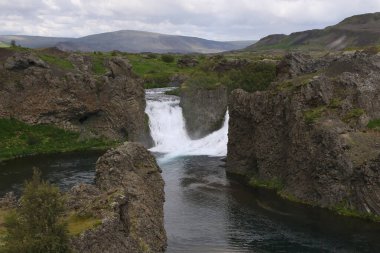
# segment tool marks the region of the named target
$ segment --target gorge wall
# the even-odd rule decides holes
[[[229,110],[230,114],[227,173],[243,175],[251,184],[274,188],[282,195],[291,199],[336,210],[345,210],[358,215],[380,215],[380,134],[378,126],[380,115],[380,54],[375,52],[351,52],[342,54],[330,55],[317,59],[307,56],[293,53],[287,56],[277,67],[278,79],[268,91],[249,93],[236,89],[231,95],[229,101]]]
[[[140,144],[128,142],[118,148],[110,150],[97,160],[95,185],[80,184],[72,188],[68,194],[69,198],[69,207],[71,211],[85,217],[94,217],[101,220],[100,225],[82,233],[71,240],[71,244],[75,252],[88,253],[131,253],[164,252],[166,248],[166,236],[163,219],[164,189],[164,182],[161,176],[161,171],[156,162],[155,158]]]
[[[131,67],[127,60],[121,57],[99,57],[83,54],[68,54],[55,49],[48,49],[44,51],[16,51],[5,49],[0,49],[0,117],[14,118],[32,124],[52,124],[66,129],[81,132],[84,139],[95,136],[102,136],[116,140],[128,140],[140,142],[147,146],[151,146],[152,142],[149,132],[147,117],[144,112],[145,106],[145,95],[142,82],[131,73]]]

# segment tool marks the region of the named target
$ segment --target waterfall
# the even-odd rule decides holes
[[[198,140],[191,140],[187,133],[181,107],[179,105],[180,101],[178,97],[175,96],[165,95],[165,91],[170,90],[170,88],[159,89],[147,90],[146,94],[147,104],[145,112],[149,115],[149,124],[152,137],[155,143],[154,147],[150,149],[153,152],[164,153],[166,158],[171,158],[179,156],[201,155],[214,156],[225,156],[227,153],[228,131],[228,124],[229,116],[227,111],[223,125],[220,129]]]

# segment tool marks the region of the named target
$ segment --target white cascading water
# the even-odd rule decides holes
[[[227,111],[223,125],[220,129],[198,140],[191,140],[187,133],[181,107],[179,105],[180,101],[178,97],[174,96],[165,95],[165,91],[170,90],[170,88],[158,89],[148,90],[146,93],[147,103],[146,110],[145,110],[149,117],[149,123],[152,137],[155,143],[154,147],[149,150],[160,153],[165,153],[165,158],[171,158],[181,156],[193,156],[197,155],[218,156],[225,156],[227,153],[228,131],[228,124],[229,116]]]

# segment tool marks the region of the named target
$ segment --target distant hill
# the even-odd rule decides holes
[[[4,42],[8,44],[10,44],[12,40],[15,40],[16,44],[24,47],[33,48],[37,48],[54,47],[57,43],[66,41],[71,40],[72,40],[72,38],[52,37],[31,36],[23,35],[0,35],[0,42]]]
[[[324,29],[317,29],[300,32],[296,32],[289,35],[280,34],[272,35],[263,38],[256,43],[245,49],[254,51],[259,50],[282,49],[315,49],[340,50],[352,47],[364,47],[380,44],[380,12],[377,13],[366,14],[353,16],[345,19],[336,25],[327,27]]]
[[[255,41],[228,41],[224,42],[208,40],[195,37],[180,36],[130,30],[123,30],[121,31],[111,32],[92,35],[79,38],[65,38],[49,37],[27,36],[0,36],[0,40],[9,44],[11,40],[15,40],[17,45],[33,48],[56,47],[62,50],[69,51],[82,51],[86,52],[99,51],[111,51],[116,50],[135,53],[142,52],[167,53],[214,53],[241,49],[251,45]]]
[[[98,34],[88,36],[65,42],[59,43],[56,46],[62,50],[67,50],[74,51],[78,50],[83,51],[107,51],[118,50],[128,52],[146,52],[165,53],[169,52],[176,53],[190,53],[194,52],[199,53],[213,53],[240,49],[252,44],[252,41],[238,42],[222,42],[203,39],[195,37],[180,36],[129,30],[120,31]]]

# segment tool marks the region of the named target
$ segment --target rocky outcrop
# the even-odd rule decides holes
[[[333,59],[315,59],[305,56],[288,56],[279,66],[287,66],[288,72],[280,70],[279,80],[268,91],[249,93],[236,89],[231,95],[229,102],[229,111],[230,115],[227,171],[232,174],[245,175],[252,185],[265,185],[277,189],[283,196],[311,204],[337,210],[347,210],[352,213],[364,216],[380,215],[380,133],[367,127],[368,123],[380,119],[380,54],[356,53],[335,55]],[[317,62],[325,62],[325,64],[314,64]]]
[[[129,142],[115,149],[109,151],[98,160],[96,166],[96,185],[76,185],[69,193],[69,206],[72,211],[84,217],[95,217],[102,220],[100,225],[84,232],[72,239],[71,243],[75,252],[88,253],[129,253],[164,252],[166,247],[166,237],[163,219],[164,185],[159,168],[154,157],[141,145]]]
[[[203,137],[218,129],[222,126],[225,115],[226,114],[228,98],[227,88],[223,86],[220,86],[214,89],[181,89],[181,99],[180,106],[182,107],[186,125],[187,131],[190,137],[194,139],[198,139]]]
[[[9,56],[9,50],[3,49],[0,53],[8,56],[0,66],[0,117],[11,117],[32,124],[52,124],[70,130],[81,132],[83,138],[95,136],[103,136],[117,140],[128,140],[141,142],[149,147],[152,143],[147,122],[147,117],[144,112],[145,106],[145,95],[142,83],[132,74],[130,65],[127,60],[119,57],[109,58],[95,58],[89,55],[60,53],[46,56],[45,52],[14,52]],[[103,74],[97,73],[101,71],[105,70]],[[41,59],[48,59],[48,63]],[[96,67],[101,70],[96,72]]]

